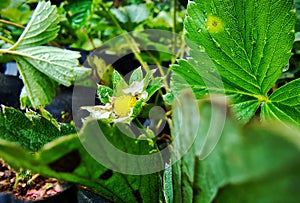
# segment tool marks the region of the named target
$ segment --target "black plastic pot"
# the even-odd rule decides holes
[[[66,184],[68,185],[62,185],[63,189],[64,190],[60,193],[56,195],[43,200],[39,200],[35,201],[31,200],[24,200],[16,199],[12,194],[0,193],[0,203],[78,203],[77,192],[78,190],[76,186],[71,184]]]
[[[9,70],[10,72],[6,71],[9,69],[6,70],[6,67],[1,67],[0,72],[0,104],[5,104],[3,105],[11,106],[15,108],[19,108],[20,107],[19,98],[23,84],[22,80],[20,79],[16,68],[12,65]]]

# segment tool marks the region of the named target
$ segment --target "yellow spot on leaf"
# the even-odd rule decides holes
[[[137,101],[135,97],[127,95],[117,97],[114,103],[114,110],[117,116],[122,117],[129,116],[131,109],[132,108],[133,108],[136,102]]]
[[[224,27],[224,25],[220,18],[219,18],[215,16],[209,15],[208,17],[205,25],[208,32],[211,33],[217,33],[223,31]]]

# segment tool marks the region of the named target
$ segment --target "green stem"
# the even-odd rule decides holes
[[[158,68],[158,69],[160,73],[163,78],[163,83],[164,81],[166,91],[169,92],[169,88],[168,83],[166,77],[167,74],[168,76],[169,70],[169,68],[167,73],[166,75],[164,71],[165,70],[163,70],[161,65],[157,59],[150,53],[152,52],[147,52],[148,54],[154,62]]]
[[[175,53],[177,44],[176,34],[176,30],[177,16],[177,0],[173,0],[173,6],[174,4],[173,11],[173,24],[172,28],[173,36],[172,42],[173,40],[172,53]],[[173,54],[171,63],[174,64],[176,60],[176,55],[174,55]]]
[[[10,44],[14,44],[14,42],[5,37],[1,36],[0,35],[0,40],[2,40]]]
[[[143,61],[143,60],[140,54],[140,50],[134,39],[128,35],[128,33],[122,29],[122,28],[115,17],[111,14],[109,10],[107,10],[107,9],[103,3],[100,3],[100,5],[102,8],[112,20],[115,25],[119,31],[123,34],[126,41],[136,58],[140,63],[143,69],[147,72],[149,72],[149,67],[147,63]]]

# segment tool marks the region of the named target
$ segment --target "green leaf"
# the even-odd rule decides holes
[[[113,72],[112,79],[113,86],[114,96],[119,96],[124,95],[123,89],[127,88],[128,86],[126,82],[122,76],[122,75],[119,74],[118,71],[114,70]]]
[[[37,6],[30,20],[19,39],[12,47],[7,50],[2,50],[3,52],[13,56],[17,62],[25,87],[22,92],[21,102],[22,108],[26,105],[36,108],[51,103],[52,98],[55,94],[55,88],[57,85],[55,81],[66,86],[70,86],[75,80],[85,77],[90,74],[91,70],[84,68],[77,67],[80,53],[61,49],[53,47],[49,47],[39,46],[55,38],[59,29],[57,25],[59,21],[55,6],[51,6],[50,2],[40,1]]]
[[[36,46],[44,44],[54,39],[57,35],[57,33],[59,29],[58,25],[59,21],[55,6],[51,6],[50,2],[40,1],[37,6],[31,18],[23,32],[16,43],[15,43],[11,49],[19,48],[17,49],[19,49],[30,46]]]
[[[145,20],[149,17],[149,12],[146,6],[146,4],[134,4],[125,7],[126,12],[129,17],[130,22],[137,23],[139,23]]]
[[[143,77],[143,73],[141,69],[141,67],[140,67],[136,69],[132,72],[132,73],[129,80],[129,84],[130,86],[133,82],[137,81],[135,82],[139,82],[142,81]]]
[[[2,10],[0,10],[1,18],[3,18],[18,24],[23,25],[27,24],[33,12],[30,8],[29,5],[25,4],[21,1],[17,1],[13,0],[15,1],[11,1],[11,3],[9,6]]]
[[[56,83],[38,70],[21,57],[15,57],[21,76],[24,86],[23,90],[22,90],[20,99],[21,107],[24,108],[27,106],[37,108],[45,105],[51,103],[53,97],[55,96],[56,92],[57,83]]]
[[[294,33],[293,28],[295,21],[295,13],[292,0],[268,1],[264,0],[259,2],[252,0],[246,2],[242,1],[228,1],[220,3],[214,0],[202,2],[197,0],[195,4],[190,4],[189,11],[189,16],[186,22],[187,37],[191,40],[197,42],[204,48],[206,52],[214,61],[222,77],[228,82],[231,78],[235,78],[235,85],[244,90],[251,93],[265,95],[279,77],[283,68],[291,55],[291,49],[294,38]]]
[[[24,48],[13,53],[16,55],[20,55],[16,58],[17,62],[21,56],[23,60],[24,60],[29,64],[57,82],[66,86],[70,86],[75,80],[85,77],[91,73],[90,69],[79,67],[75,67],[79,64],[77,59],[81,55],[77,52],[66,50],[64,50],[54,47],[36,46],[34,47]]]
[[[207,103],[200,103],[201,120],[197,123],[183,121],[190,118],[191,116],[179,118],[180,114],[174,113],[174,130],[179,128],[192,129],[197,132],[197,136],[192,146],[182,159],[173,165],[174,202],[272,202],[298,202],[300,198],[292,195],[299,192],[300,166],[298,159],[300,153],[299,142],[299,129],[290,129],[278,123],[270,123],[264,126],[250,126],[242,129],[237,125],[231,119],[227,119],[219,140],[214,140],[216,145],[208,156],[204,159],[201,155],[202,150],[207,146],[204,142],[212,128],[211,124],[216,124],[212,117],[212,106]],[[181,143],[186,143],[186,140],[182,139]],[[220,106],[218,108],[222,109],[224,107]],[[295,188],[294,192],[291,188]]]
[[[128,6],[118,8],[118,9],[113,8],[111,11],[116,17],[120,22],[125,23],[129,22],[134,23],[139,23],[145,20],[149,17],[149,12],[145,4],[141,4],[137,5],[133,4]]]
[[[99,85],[97,91],[98,96],[100,100],[103,104],[109,103],[110,102],[109,97],[112,97],[113,95],[113,91],[112,89],[108,87],[103,85]]]
[[[299,116],[300,110],[300,79],[296,79],[281,87],[273,92],[269,98],[270,101],[267,102],[263,104],[261,114],[263,119],[269,120],[271,119],[288,122],[288,123],[293,124],[300,126],[300,120]]]
[[[153,81],[152,79],[149,85],[146,90],[148,92],[148,96],[147,100],[150,99],[151,96],[157,91],[163,87],[163,78],[159,77],[156,77],[158,78],[154,78]]]
[[[114,8],[110,10],[113,15],[115,15],[115,16],[120,22],[124,23],[128,22],[128,18],[125,12],[120,10],[121,9],[118,9]]]
[[[68,14],[67,17],[71,25],[75,28],[80,28],[86,23],[90,16],[92,11],[92,5],[93,1],[91,0],[86,0],[82,1],[77,0],[73,0],[64,6],[65,10],[67,13]]]
[[[244,1],[237,0],[229,1],[231,0],[222,1],[214,0],[202,1],[198,0],[189,4],[185,24],[187,43],[191,49],[191,53],[192,58],[173,67],[174,71],[186,81],[183,86],[178,85],[172,89],[178,91],[189,86],[199,95],[205,94],[204,84],[211,93],[216,90],[219,91],[220,86],[213,83],[219,79],[215,75],[220,75],[223,85],[223,89],[229,96],[234,98],[233,103],[234,109],[238,119],[245,124],[254,115],[260,103],[268,101],[268,93],[270,89],[281,75],[283,67],[287,64],[291,54],[291,50],[294,38],[294,33],[295,13],[292,0],[274,0],[270,1],[264,0],[258,2],[254,0]],[[209,69],[205,63],[201,64],[204,57],[201,57],[201,49],[205,51],[212,60],[215,65],[216,69]],[[175,74],[173,80],[179,80]],[[200,78],[197,74],[201,75],[202,81]]]
[[[132,175],[122,174],[105,167],[98,163],[87,151],[82,144],[82,140],[92,143],[96,153],[103,154],[110,159],[117,158],[112,156],[106,156],[107,152],[106,150],[108,145],[106,145],[100,141],[101,139],[99,134],[95,134],[95,130],[100,128],[105,132],[105,136],[108,141],[122,151],[131,154],[149,154],[151,148],[146,141],[140,141],[132,139],[123,134],[116,126],[112,128],[108,125],[101,122],[93,121],[87,123],[79,135],[75,134],[62,137],[46,145],[38,152],[33,154],[28,151],[23,149],[16,145],[0,139],[0,149],[1,157],[8,163],[15,168],[23,168],[30,169],[34,172],[63,180],[77,184],[86,186],[111,202],[158,202],[162,192],[160,185],[162,185],[160,172],[147,175]],[[127,162],[121,159],[119,160],[125,167]],[[14,158],[20,153],[19,159]],[[128,167],[137,167],[132,165]]]
[[[2,10],[6,8],[11,4],[11,0],[2,0],[0,3],[0,10]]]
[[[101,80],[101,84],[103,84],[107,86],[110,86],[111,84],[113,69],[111,65],[107,65],[104,59],[97,57],[99,56],[94,55],[92,56],[88,56],[87,58],[89,66],[96,70],[97,74],[97,75],[100,79]]]
[[[85,77],[90,74],[91,70],[86,68],[76,67],[77,63],[78,63],[77,59],[80,55],[76,52],[59,49],[60,48],[50,47],[37,46],[35,47],[23,48],[22,50],[9,52],[14,55],[26,90],[23,94],[21,100],[23,105],[27,103],[25,97],[29,98],[31,102],[31,106],[35,108],[46,105],[51,103],[52,99],[55,94],[55,88],[57,85],[55,81],[66,86],[70,86],[75,80]]]
[[[230,106],[233,112],[235,112],[235,118],[241,122],[242,124],[246,124],[246,122],[250,120],[257,111],[261,103],[260,102],[257,98],[250,96],[240,94],[233,94],[228,96],[231,99],[232,103]]]
[[[41,116],[33,113],[30,117],[26,117],[22,112],[9,107],[1,106],[0,113],[0,138],[8,141],[13,142],[21,146],[25,149],[33,151],[37,151],[42,148],[45,144],[63,135],[74,133],[75,129],[74,128],[64,132],[67,134],[62,134],[58,127],[53,124],[52,122]]]

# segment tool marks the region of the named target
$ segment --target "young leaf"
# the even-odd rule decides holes
[[[143,77],[143,73],[141,69],[141,67],[140,67],[136,69],[132,72],[132,73],[129,80],[129,84],[130,86],[133,82],[137,81],[135,82],[139,82],[142,81]]]
[[[124,95],[123,89],[127,88],[128,86],[126,82],[122,76],[122,75],[119,74],[118,71],[114,70],[113,72],[112,79],[114,94],[115,96],[119,96]]]
[[[248,112],[243,115],[237,115],[240,120],[245,123],[254,115],[260,103],[268,101],[268,92],[282,73],[282,69],[286,64],[291,54],[291,50],[294,37],[294,33],[293,29],[295,21],[295,13],[292,0],[287,0],[257,1],[253,0],[245,1],[236,0],[223,2],[215,0],[202,1],[198,0],[189,4],[188,13],[185,24],[186,34],[191,51],[192,60],[188,60],[188,63],[198,64],[198,66],[192,66],[188,67],[201,75],[211,72],[205,67],[201,66],[201,62],[204,58],[199,57],[201,47],[207,53],[214,63],[224,85],[224,91],[233,98],[235,112]],[[178,66],[174,71],[176,72],[181,68],[181,75],[184,79],[188,78],[189,72],[183,73],[185,67]],[[202,87],[201,79],[198,85],[196,81],[190,84]],[[253,101],[252,104],[247,104],[249,98]],[[214,70],[212,75],[217,74]],[[213,86],[207,88],[214,89]]]
[[[40,1],[37,6],[31,18],[23,32],[16,43],[9,49],[13,49],[17,48],[20,49],[25,47],[42,45],[54,39],[57,35],[57,33],[59,29],[58,25],[59,21],[55,6],[51,6],[50,1],[46,2],[44,1]]]
[[[97,91],[98,96],[100,100],[103,104],[109,103],[110,101],[109,102],[109,97],[112,97],[113,95],[113,91],[112,89],[108,87],[103,85],[99,85]]]

